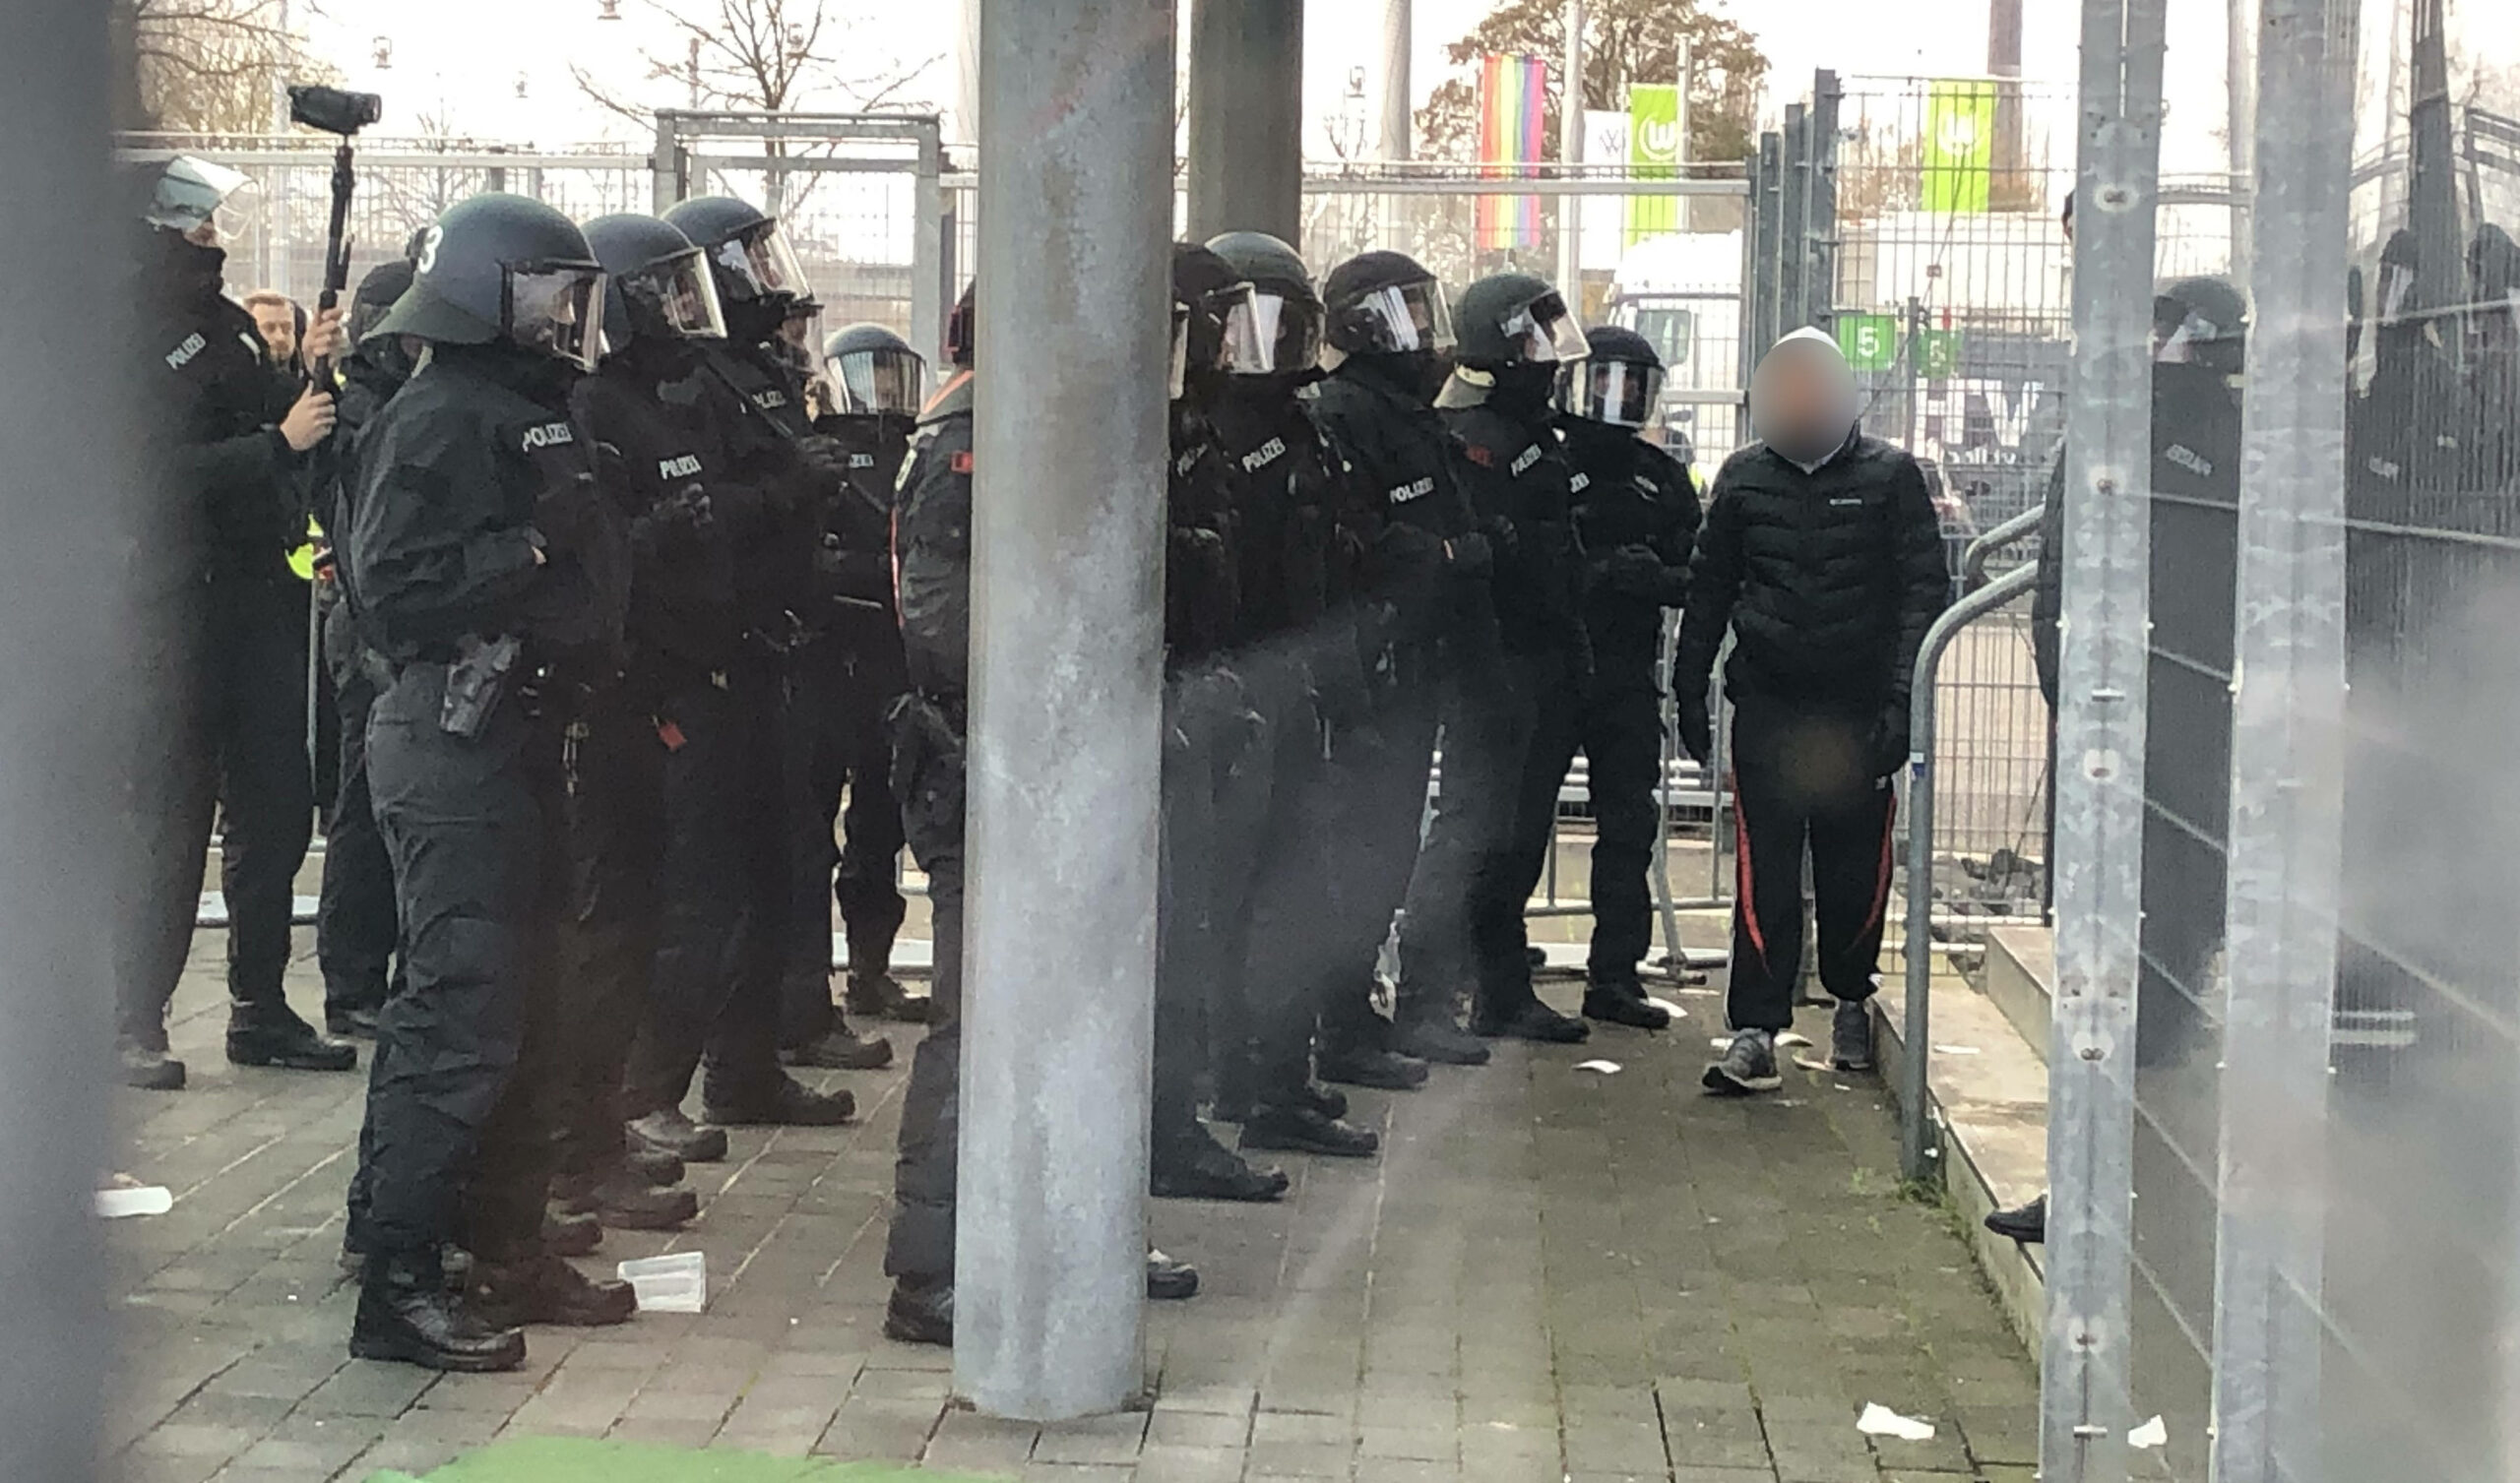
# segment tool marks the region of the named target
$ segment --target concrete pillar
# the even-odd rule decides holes
[[[11,201],[42,204],[0,224],[0,307],[11,329],[0,348],[0,454],[24,469],[59,460],[66,429],[77,429],[76,498],[25,477],[0,490],[11,538],[0,546],[0,1116],[8,1127],[44,1130],[0,1161],[0,1326],[11,1359],[0,1387],[0,1450],[8,1475],[82,1483],[97,1476],[113,1317],[105,1300],[102,1243],[90,1207],[97,1171],[109,1169],[109,1022],[117,966],[147,956],[126,949],[150,925],[133,920],[147,872],[141,839],[163,797],[138,754],[173,729],[166,649],[185,583],[161,535],[172,513],[143,507],[163,488],[139,476],[141,365],[129,352],[128,295],[61,293],[64,242],[115,257],[134,242],[136,207],[112,188],[106,111],[118,93],[108,58],[108,8],[78,0],[18,0],[0,9],[0,53],[24,59],[0,93],[0,125],[17,144],[0,154],[0,187]],[[90,265],[107,280],[123,270],[119,260]]]
[[[984,0],[981,48],[978,345],[969,769],[969,870],[955,1350],[956,1388],[987,1414],[1045,1421],[1114,1410],[1140,1392],[1153,997],[1172,161],[1174,30],[1169,0]]]
[[[1199,241],[1231,230],[1260,230],[1300,245],[1304,0],[1194,0],[1191,16],[1188,102],[1188,236]]]

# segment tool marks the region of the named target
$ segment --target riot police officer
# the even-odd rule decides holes
[[[339,720],[337,786],[328,821],[316,930],[316,953],[325,983],[327,1029],[335,1034],[372,1037],[396,958],[398,931],[391,863],[376,826],[366,772],[365,732],[380,678],[362,649],[337,556],[331,560],[321,637]],[[399,258],[371,270],[354,290],[347,327],[353,350],[341,364],[333,475],[316,519],[328,534],[347,531],[349,501],[357,486],[356,451],[363,429],[411,374],[412,359],[400,337],[374,335],[375,327],[413,280],[411,261]]]
[[[890,1045],[849,1036],[832,1002],[830,919],[836,901],[848,944],[846,1007],[860,1016],[916,1020],[927,1005],[907,995],[889,973],[893,946],[907,910],[895,877],[903,839],[899,805],[891,791],[883,714],[908,686],[892,600],[890,523],[893,491],[925,389],[925,360],[883,326],[859,323],[835,332],[822,345],[821,403],[811,427],[841,471],[822,507],[814,642],[796,650],[790,728],[793,923],[784,993],[781,1044],[790,1064],[859,1066],[889,1062]],[[845,829],[845,844],[835,847],[835,824]]]
[[[155,921],[128,946],[118,972],[118,1051],[127,1083],[165,1090],[183,1085],[184,1066],[166,1055],[165,1014],[190,945],[215,802],[223,820],[221,885],[229,912],[227,1058],[239,1065],[342,1072],[356,1063],[352,1047],[323,1039],[285,1004],[281,981],[290,954],[293,879],[312,835],[313,783],[305,740],[307,594],[285,560],[305,536],[311,454],[333,431],[333,396],[269,367],[252,315],[224,296],[218,212],[245,177],[211,162],[180,156],[132,177],[145,235],[139,255],[141,326],[137,343],[159,423],[171,431],[164,462],[174,525],[164,540],[174,651],[164,689],[179,699],[165,753],[143,772],[169,796],[141,801],[153,836],[139,856],[152,861]]]
[[[1540,883],[1551,837],[1550,821],[1569,764],[1579,749],[1588,759],[1588,788],[1596,826],[1589,890],[1595,920],[1583,1012],[1587,1018],[1654,1030],[1668,1026],[1669,1013],[1649,1003],[1636,971],[1652,941],[1648,872],[1661,820],[1657,789],[1663,757],[1661,650],[1666,612],[1685,602],[1687,565],[1702,512],[1688,468],[1639,434],[1656,416],[1666,367],[1652,343],[1631,330],[1605,326],[1589,332],[1591,357],[1563,368],[1558,387],[1559,429],[1570,467],[1575,528],[1585,554],[1585,615],[1594,673],[1571,705],[1552,706],[1542,713],[1518,812],[1522,855],[1515,881],[1526,895]]]
[[[574,390],[573,408],[593,443],[599,484],[630,531],[633,571],[624,671],[570,695],[567,827],[570,896],[560,980],[573,1032],[561,1126],[562,1147],[556,1193],[564,1208],[624,1228],[674,1228],[697,1213],[696,1195],[676,1185],[676,1158],[626,1145],[622,1092],[633,1037],[652,1003],[671,719],[682,698],[737,658],[739,647],[732,559],[718,508],[722,479],[729,521],[759,500],[734,482],[724,430],[746,413],[705,368],[699,348],[725,335],[715,278],[699,250],[674,225],[626,214],[587,222],[588,243],[606,272],[606,359]]]
[[[955,371],[921,413],[900,480],[894,536],[901,624],[911,688],[887,716],[894,757],[893,780],[913,856],[928,877],[935,960],[930,1026],[914,1053],[902,1110],[895,1180],[896,1209],[886,1244],[885,1272],[894,1280],[883,1330],[898,1341],[936,1344],[952,1343],[965,866],[967,693],[970,644],[976,295],[968,288],[948,321],[947,351]],[[1149,1296],[1185,1299],[1197,1289],[1197,1270],[1151,1251],[1148,1264]]]
[[[698,197],[664,214],[709,260],[726,324],[726,338],[696,346],[724,448],[709,503],[729,549],[738,633],[718,666],[694,673],[667,701],[666,828],[661,931],[649,1016],[633,1049],[627,1095],[635,1135],[650,1146],[688,1159],[724,1155],[720,1128],[696,1128],[678,1110],[704,1058],[703,1116],[709,1124],[837,1125],[854,1115],[853,1097],[804,1088],[779,1065],[777,1039],[791,896],[784,803],[784,697],[813,579],[815,504],[823,478],[801,455],[802,389],[771,350],[805,280],[777,222],[739,200]]]
[[[1554,289],[1534,276],[1508,273],[1474,282],[1459,303],[1460,365],[1437,402],[1462,454],[1461,475],[1472,507],[1496,547],[1493,582],[1499,645],[1497,664],[1456,668],[1445,719],[1443,780],[1435,820],[1410,895],[1401,940],[1403,983],[1420,997],[1450,995],[1466,982],[1474,997],[1473,1029],[1481,1034],[1569,1044],[1586,1038],[1587,1024],[1548,1008],[1533,990],[1518,859],[1550,824],[1523,780],[1543,712],[1576,704],[1592,663],[1580,606],[1581,568],[1572,520],[1571,474],[1552,425],[1551,401],[1561,366],[1586,356],[1587,339]]]
[[[1424,1064],[1387,1050],[1388,1029],[1358,986],[1335,882],[1345,828],[1331,766],[1350,763],[1372,724],[1362,564],[1384,525],[1382,498],[1314,421],[1300,393],[1317,382],[1326,311],[1305,265],[1288,244],[1261,232],[1218,236],[1210,248],[1252,286],[1258,323],[1275,343],[1262,368],[1223,378],[1207,403],[1208,428],[1233,476],[1238,578],[1243,609],[1234,662],[1254,705],[1265,717],[1266,803],[1248,904],[1225,942],[1230,975],[1252,1013],[1253,1061],[1244,1145],[1360,1157],[1379,1148],[1373,1132],[1347,1123],[1345,1097],[1312,1081],[1315,1066],[1323,1080],[1407,1091],[1424,1083]]]
[[[428,359],[365,434],[346,552],[361,635],[394,673],[370,717],[368,768],[378,822],[393,859],[407,962],[382,1014],[352,1203],[350,1244],[366,1261],[349,1347],[354,1355],[455,1370],[512,1369],[525,1358],[520,1322],[620,1322],[634,1307],[626,1283],[588,1281],[541,1244],[553,1141],[545,1097],[557,1067],[553,996],[536,986],[551,973],[565,743],[549,698],[582,676],[617,671],[629,577],[626,536],[595,491],[587,445],[567,413],[572,382],[594,363],[600,329],[601,274],[578,228],[549,207],[521,197],[485,194],[452,208],[423,240],[413,284],[377,328],[429,342]],[[439,1253],[458,1236],[475,1258],[471,1294],[449,1292]]]
[[[1265,373],[1269,348],[1258,336],[1254,290],[1215,252],[1187,242],[1174,247],[1172,387],[1165,612],[1166,719],[1162,775],[1160,889],[1150,1186],[1158,1196],[1273,1201],[1288,1188],[1283,1173],[1256,1169],[1210,1135],[1195,1115],[1197,1075],[1212,1059],[1222,1077],[1243,1058],[1249,1015],[1242,998],[1241,936],[1269,800],[1268,736],[1273,717],[1249,683],[1238,647],[1246,607],[1238,561],[1261,532],[1244,527],[1233,467],[1207,419],[1222,387],[1238,369]]]

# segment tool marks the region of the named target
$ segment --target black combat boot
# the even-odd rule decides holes
[[[918,1283],[906,1278],[898,1280],[888,1301],[883,1329],[886,1336],[902,1342],[951,1347],[953,1340],[953,1288],[950,1280]]]
[[[435,1253],[368,1257],[354,1318],[348,1352],[355,1358],[405,1363],[439,1371],[485,1373],[517,1369],[526,1359],[525,1336],[514,1328],[490,1328],[470,1311],[462,1295],[450,1291]]]
[[[636,1294],[630,1283],[615,1278],[590,1279],[555,1254],[539,1253],[511,1262],[476,1261],[472,1278],[472,1296],[475,1311],[488,1324],[511,1326],[536,1324],[585,1328],[612,1326],[628,1321],[636,1311]]]
[[[1152,1150],[1150,1191],[1156,1198],[1253,1203],[1273,1202],[1283,1197],[1291,1184],[1286,1174],[1274,1168],[1255,1165],[1224,1146],[1203,1129],[1160,1140]]]
[[[843,1005],[850,1015],[912,1023],[929,1023],[932,1019],[932,1003],[927,998],[912,995],[886,971],[849,974]]]
[[[855,1115],[855,1100],[849,1091],[815,1092],[782,1072],[763,1093],[728,1102],[704,1100],[703,1121],[719,1127],[748,1126],[833,1127],[849,1123]],[[704,1099],[710,1095],[704,1087]]]
[[[326,1039],[284,1005],[250,1005],[234,1004],[225,1042],[226,1059],[238,1066],[320,1072],[344,1072],[355,1069],[358,1057],[353,1045]]]

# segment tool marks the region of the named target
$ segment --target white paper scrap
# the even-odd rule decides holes
[[[2168,1430],[2163,1416],[2157,1414],[2147,1422],[2128,1433],[2128,1445],[2135,1450],[2153,1450],[2166,1446],[2168,1440]]]
[[[1809,1048],[1814,1046],[1815,1042],[1797,1032],[1791,1030],[1778,1033],[1774,1043],[1781,1048]]]
[[[1573,1068],[1580,1072],[1595,1072],[1606,1076],[1618,1074],[1622,1069],[1619,1063],[1597,1059],[1579,1063]]]
[[[1687,1011],[1677,1004],[1660,997],[1648,996],[1647,1003],[1652,1006],[1663,1010],[1674,1020],[1687,1018]]]
[[[1906,1442],[1922,1442],[1930,1440],[1936,1435],[1933,1424],[1903,1415],[1877,1403],[1867,1403],[1858,1422],[1858,1431],[1866,1435],[1883,1436]]]
[[[95,1191],[94,1198],[94,1212],[98,1217],[107,1219],[164,1214],[170,1210],[174,1202],[170,1190],[161,1186],[108,1188]]]

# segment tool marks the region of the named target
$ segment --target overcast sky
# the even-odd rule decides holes
[[[598,0],[295,0],[298,26],[357,86],[386,93],[389,112],[380,133],[413,132],[422,112],[439,116],[453,132],[554,146],[604,139],[635,140],[639,130],[588,102],[570,79],[573,63],[646,103],[683,101],[678,83],[647,80],[641,47],[680,54],[680,46],[645,0],[622,0],[623,21],[599,22]],[[1806,93],[1813,69],[1827,65],[1847,75],[1966,76],[1984,71],[1984,9],[1968,0],[1718,0],[1717,7],[1756,35],[1773,62],[1770,106]],[[825,0],[847,49],[836,50],[844,76],[884,76],[934,60],[905,98],[950,109],[958,92],[959,0]],[[2218,169],[2224,48],[2223,6],[2190,0],[2174,6],[2168,94],[2174,102],[2164,168],[2174,171]],[[1380,6],[1372,0],[1313,0],[1307,15],[1307,107],[1317,151],[1325,124],[1340,113],[1353,68],[1374,66]],[[1492,8],[1493,0],[1417,0],[1414,89],[1419,100],[1451,73],[1441,51]],[[2076,6],[2055,0],[2026,4],[2025,76],[2070,86],[2076,71]],[[2486,54],[2520,65],[2520,3],[2453,0],[2453,28]],[[394,65],[381,73],[371,62],[376,37],[390,39]],[[694,16],[714,11],[714,0],[662,0]],[[813,106],[846,107],[846,96],[826,93]],[[2370,0],[2373,23],[2386,12]]]

